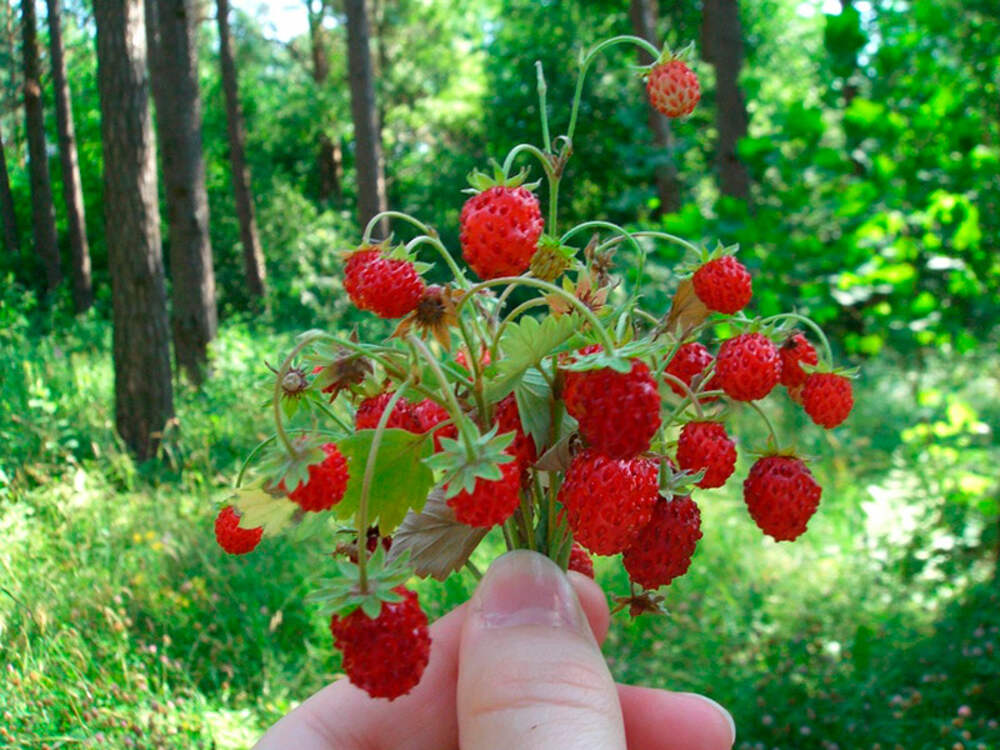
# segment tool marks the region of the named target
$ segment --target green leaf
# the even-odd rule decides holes
[[[550,437],[552,412],[550,406],[552,395],[550,386],[540,371],[535,368],[529,368],[514,389],[520,419],[523,427],[532,438],[538,451],[551,443]],[[563,408],[560,404],[556,408]]]
[[[265,536],[272,536],[281,532],[291,523],[300,506],[282,495],[274,495],[262,488],[258,482],[247,487],[236,490],[230,502],[241,512],[240,528],[249,529],[261,527]]]
[[[495,377],[485,384],[484,395],[488,401],[495,402],[510,393],[527,370],[538,365],[543,358],[551,354],[572,336],[580,326],[580,319],[575,313],[559,316],[547,316],[540,321],[532,316],[525,316],[507,327],[501,338],[500,345],[504,355],[497,364]]]
[[[389,535],[401,522],[410,508],[420,511],[434,483],[433,472],[422,462],[433,451],[433,442],[420,435],[397,429],[386,429],[383,434],[376,459],[369,495],[369,519],[372,524],[378,519],[381,532]],[[364,473],[376,430],[362,430],[337,442],[338,447],[348,463],[350,476],[343,500],[333,510],[338,518],[353,518],[359,509]]]

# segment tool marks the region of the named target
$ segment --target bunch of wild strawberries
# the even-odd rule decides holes
[[[471,282],[433,230],[407,215],[389,211],[371,222],[359,247],[345,254],[344,288],[356,308],[397,322],[391,337],[373,343],[312,330],[302,335],[270,383],[276,432],[255,450],[242,469],[234,499],[219,514],[214,527],[219,544],[231,554],[248,553],[266,536],[290,527],[341,535],[329,564],[337,571],[314,595],[332,612],[330,628],[349,679],[374,697],[397,698],[417,685],[431,652],[426,616],[405,583],[413,575],[442,578],[463,568],[479,575],[469,556],[491,528],[509,547],[539,550],[565,567],[593,576],[591,555],[621,555],[633,587],[619,602],[634,614],[659,608],[657,590],[686,572],[702,531],[695,491],[722,487],[734,472],[738,452],[725,422],[740,403],[754,407],[780,384],[817,424],[829,430],[844,421],[853,406],[851,382],[833,368],[827,339],[811,320],[792,313],[760,319],[743,314],[752,297],[751,275],[729,247],[707,248],[659,231],[629,231],[605,221],[586,222],[560,235],[556,232],[558,187],[572,149],[578,97],[565,135],[549,140],[544,78],[538,66],[544,145],[515,147],[492,177],[476,172],[460,218],[461,257],[481,281]],[[797,539],[818,507],[821,489],[801,458],[779,447],[774,433],[744,481],[743,494],[750,515],[763,532],[780,541]],[[689,254],[668,311],[647,312],[638,293],[622,289],[614,273],[613,252],[629,252],[641,277],[648,243],[679,243]],[[645,71],[650,102],[670,118],[690,114],[700,96],[698,80],[679,56],[665,52]],[[549,185],[548,222],[523,172],[511,175],[511,164],[521,153],[538,158]],[[403,219],[419,231],[405,245],[369,239],[384,219]],[[427,284],[418,248],[434,250],[452,272],[449,283]],[[581,77],[597,53],[621,41],[648,46],[633,37],[619,37],[596,46],[582,61]],[[713,351],[703,341],[722,322],[732,334]]]

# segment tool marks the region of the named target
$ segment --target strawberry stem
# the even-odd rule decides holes
[[[435,236],[425,234],[417,237],[407,243],[405,247],[408,252],[422,244],[426,244],[430,245],[436,249],[449,268],[455,280],[462,289],[467,288],[469,283],[463,272],[442,242]]]
[[[548,116],[546,99],[547,91],[547,85],[544,76],[542,62],[539,60],[535,62],[537,77],[537,88],[539,99],[543,144],[546,152],[551,152],[551,146]]]
[[[744,402],[756,411],[760,416],[766,425],[769,432],[769,442],[773,447],[776,452],[780,452],[780,446],[777,434],[770,420],[760,406],[755,401],[750,401],[748,402]]]
[[[799,321],[809,327],[816,335],[822,344],[827,363],[832,367],[833,363],[832,349],[827,338],[822,330],[817,323],[810,318],[797,313],[783,313],[764,318],[761,322],[765,324],[776,320],[787,319]]]
[[[275,383],[272,398],[272,407],[277,436],[281,441],[289,455],[294,457],[298,455],[298,451],[292,443],[285,430],[280,405],[280,401],[282,393],[282,382],[294,360],[303,349],[318,339],[328,335],[318,331],[313,331],[302,335],[296,345],[277,370],[275,376]]]
[[[463,441],[467,457],[470,462],[475,459],[475,451],[473,443],[469,436],[461,407],[442,369],[425,344],[411,333],[406,340],[428,364],[439,381],[440,387],[447,400],[447,407]],[[474,355],[470,351],[470,357]]]
[[[704,419],[704,413],[699,399],[694,393],[688,384],[681,379],[669,373],[663,372],[662,377],[681,388],[687,394],[686,399],[690,401],[695,408],[699,419]]]

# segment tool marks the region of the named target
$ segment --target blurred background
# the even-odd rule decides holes
[[[737,243],[754,277],[756,314],[795,309],[817,319],[835,342],[840,360],[861,366],[854,413],[842,428],[820,434],[784,399],[768,412],[806,454],[825,493],[807,534],[792,545],[762,537],[744,510],[739,482],[763,436],[757,423],[742,425],[737,476],[703,503],[705,533],[689,573],[666,590],[667,617],[615,621],[605,651],[618,679],[709,694],[735,714],[739,748],[1000,748],[1000,334],[1000,8],[994,0],[624,0],[307,0],[275,3],[217,0],[0,0],[0,669],[0,747],[242,748],[285,711],[338,674],[326,621],[306,602],[316,552],[276,538],[245,559],[228,558],[213,543],[211,519],[242,458],[268,431],[262,384],[298,332],[310,328],[381,330],[351,310],[339,281],[339,251],[358,243],[360,222],[386,206],[418,215],[455,249],[466,174],[523,140],[540,142],[534,60],[544,63],[553,130],[565,129],[580,49],[611,35],[635,33],[678,48],[690,41],[704,99],[690,119],[669,122],[651,114],[634,67],[644,63],[632,47],[616,47],[597,61],[588,79],[560,214],[564,226],[595,217],[713,242]],[[642,282],[648,309],[665,310],[680,252],[660,245]],[[419,589],[435,617],[466,598],[473,583],[459,575]],[[598,579],[612,593],[628,587],[617,560],[599,560]]]

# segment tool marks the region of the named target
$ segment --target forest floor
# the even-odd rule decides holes
[[[263,388],[264,360],[274,361],[292,335],[250,336],[241,325],[225,326],[215,350],[216,376],[201,393],[184,387],[177,394],[178,423],[169,429],[161,462],[136,467],[114,438],[107,330],[86,321],[52,338],[1,338],[2,398],[0,407],[0,650],[0,748],[84,747],[244,748],[280,715],[339,673],[326,622],[305,600],[319,552],[276,537],[245,558],[226,557],[213,542],[212,519],[244,455],[268,430]],[[738,490],[749,464],[746,455],[723,491],[702,497],[704,535],[689,573],[666,590],[668,617],[615,620],[604,651],[620,680],[706,693],[731,709],[737,722],[739,748],[1000,748],[1000,585],[989,550],[996,509],[990,470],[1000,459],[999,439],[984,426],[1000,424],[989,367],[963,360],[914,377],[898,364],[872,364],[858,383],[856,414],[834,434],[806,428],[787,399],[769,408],[786,434],[796,434],[825,493],[808,533],[794,544],[777,544],[761,535],[745,512]],[[457,574],[444,583],[416,583],[432,617],[466,599],[474,582]],[[598,560],[598,579],[610,594],[627,587],[618,559]],[[749,416],[740,435],[747,451],[763,439]],[[496,539],[477,552],[481,566],[501,547]]]

